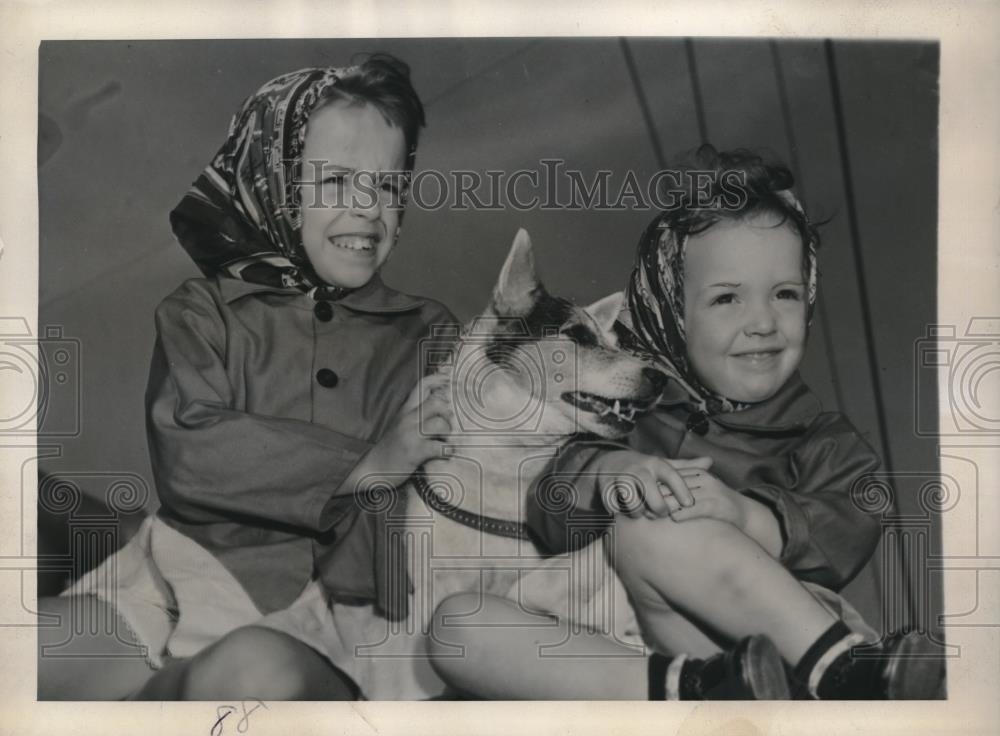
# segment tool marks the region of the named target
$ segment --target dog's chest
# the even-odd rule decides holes
[[[416,492],[409,495],[407,509],[407,528],[409,567],[416,597],[429,597],[435,605],[449,595],[459,592],[480,592],[505,596],[516,583],[519,569],[540,557],[538,550],[529,541],[491,533],[459,521],[450,515],[429,507]],[[473,523],[484,518],[481,514],[471,513],[464,509],[464,519]]]

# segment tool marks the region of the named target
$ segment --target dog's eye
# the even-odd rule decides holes
[[[582,324],[575,324],[561,330],[561,333],[572,340],[579,345],[590,346],[596,346],[598,343],[596,335],[589,328]]]

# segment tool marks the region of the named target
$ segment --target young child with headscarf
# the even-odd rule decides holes
[[[853,484],[880,464],[876,455],[842,414],[825,412],[798,373],[817,296],[816,230],[791,190],[791,172],[745,151],[721,152],[704,145],[694,161],[673,167],[679,174],[680,205],[656,216],[642,236],[621,319],[620,341],[643,355],[672,378],[655,411],[640,420],[626,447],[598,440],[573,442],[534,488],[527,520],[541,544],[554,554],[578,549],[607,529],[606,555],[626,589],[645,643],[656,652],[646,660],[629,657],[627,616],[617,609],[613,636],[603,641],[572,636],[565,623],[550,633],[498,598],[479,604],[483,617],[518,627],[440,628],[438,638],[467,646],[466,658],[440,659],[435,664],[454,686],[492,697],[729,699],[776,698],[924,698],[936,695],[942,662],[927,657],[934,644],[918,634],[880,637],[837,592],[869,561],[879,539],[880,523],[852,499]],[[469,604],[444,602],[438,622]],[[546,656],[538,654],[541,641],[564,641]],[[566,482],[575,482],[575,503],[565,503]],[[673,465],[671,459],[701,459],[700,467]],[[865,658],[851,656],[863,644]]]
[[[357,697],[360,676],[351,625],[370,616],[402,614],[387,610],[399,597],[383,546],[378,513],[366,513],[365,495],[397,484],[441,448],[436,438],[448,431],[448,409],[435,387],[441,378],[423,378],[419,345],[432,325],[456,322],[441,303],[391,290],[378,275],[395,246],[424,112],[405,63],[381,53],[346,68],[309,68],[282,75],[261,86],[234,117],[225,143],[170,216],[173,232],[206,277],[189,280],[161,303],[156,312],[157,339],[146,396],[148,438],[160,509],[119,552],[81,580],[50,608],[78,620],[87,606],[119,621],[115,635],[77,636],[71,645],[92,655],[78,664],[103,671],[88,679],[64,659],[40,658],[40,698],[331,699]],[[136,657],[136,643],[145,649],[146,661]]]

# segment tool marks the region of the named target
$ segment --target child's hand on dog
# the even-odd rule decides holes
[[[668,496],[682,507],[689,507],[694,503],[694,499],[681,473],[686,470],[707,470],[713,461],[707,457],[688,459],[668,459],[647,455],[629,450],[621,450],[604,453],[596,462],[595,470],[601,477],[602,498],[605,506],[610,513],[632,517],[663,518],[672,512],[667,500]]]

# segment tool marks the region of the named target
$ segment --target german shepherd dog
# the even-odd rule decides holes
[[[632,430],[636,416],[654,406],[666,378],[639,358],[620,349],[614,327],[624,300],[620,291],[583,308],[548,294],[536,276],[531,242],[525,230],[518,231],[486,311],[464,328],[446,352],[437,356],[438,370],[450,373],[447,385],[453,411],[447,455],[428,461],[411,482],[402,507],[406,514],[390,514],[388,525],[396,525],[406,549],[412,588],[405,622],[381,622],[381,631],[372,631],[365,650],[373,657],[392,658],[394,667],[380,666],[378,687],[368,696],[377,699],[420,699],[440,694],[445,687],[427,664],[426,646],[432,613],[439,602],[453,593],[480,591],[517,600],[527,610],[578,618],[614,574],[605,562],[600,542],[572,555],[546,558],[532,541],[524,523],[528,491],[561,447],[580,432],[618,440]],[[581,568],[601,570],[597,575],[579,575]],[[587,613],[589,626],[606,624]],[[585,553],[586,564],[571,559]]]

